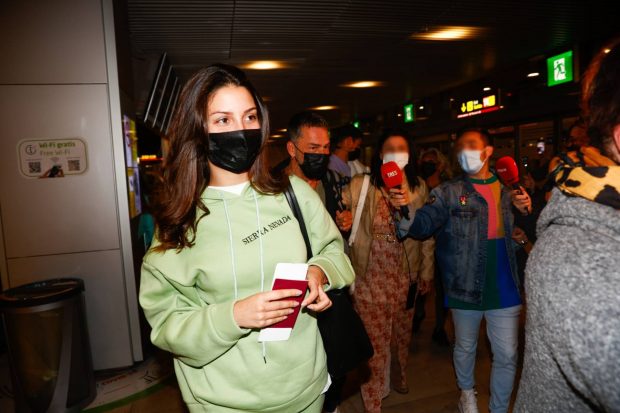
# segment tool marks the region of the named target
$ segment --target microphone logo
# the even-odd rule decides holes
[[[396,188],[400,189],[403,182],[403,174],[396,162],[392,161],[387,162],[381,166],[381,174],[385,185],[387,189]],[[409,220],[409,212],[407,206],[404,205],[400,207],[401,215]]]

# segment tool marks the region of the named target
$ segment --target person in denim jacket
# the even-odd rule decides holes
[[[401,219],[398,228],[399,236],[423,239],[434,236],[436,240],[436,255],[446,296],[445,305],[452,310],[456,340],[453,359],[461,395],[458,406],[461,413],[478,413],[474,384],[474,370],[477,344],[481,319],[486,319],[488,337],[491,343],[493,358],[491,377],[491,395],[489,408],[492,413],[507,412],[516,372],[518,337],[518,323],[521,306],[520,285],[516,264],[515,249],[526,240],[525,233],[514,226],[513,207],[525,214],[531,210],[531,201],[525,190],[511,190],[501,184],[489,164],[493,150],[486,132],[479,129],[468,129],[460,134],[456,143],[459,162],[465,174],[442,184],[432,191],[426,205],[417,211],[410,220]],[[394,188],[391,192],[391,202],[396,207],[407,204],[407,194]]]

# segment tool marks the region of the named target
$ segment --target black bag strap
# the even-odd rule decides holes
[[[306,246],[307,254],[307,259],[311,259],[313,255],[311,247],[310,241],[303,216],[298,202],[294,191],[290,183],[284,191],[284,194],[290,207],[295,217],[298,221],[303,238]]]

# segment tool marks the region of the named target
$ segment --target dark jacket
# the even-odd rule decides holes
[[[432,190],[427,205],[417,210],[412,222],[403,220],[398,227],[400,237],[409,236],[418,239],[424,239],[434,235],[436,240],[436,256],[446,296],[468,303],[481,304],[486,272],[488,221],[488,207],[486,202],[464,175],[444,183]],[[513,278],[516,286],[520,287],[515,254],[516,244],[511,238],[514,220],[509,189],[502,185],[501,199],[503,218],[505,229],[507,251]]]

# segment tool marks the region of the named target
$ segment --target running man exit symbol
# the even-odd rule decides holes
[[[555,81],[559,81],[566,80],[566,67],[565,58],[561,58],[555,61],[554,62],[554,79]]]

